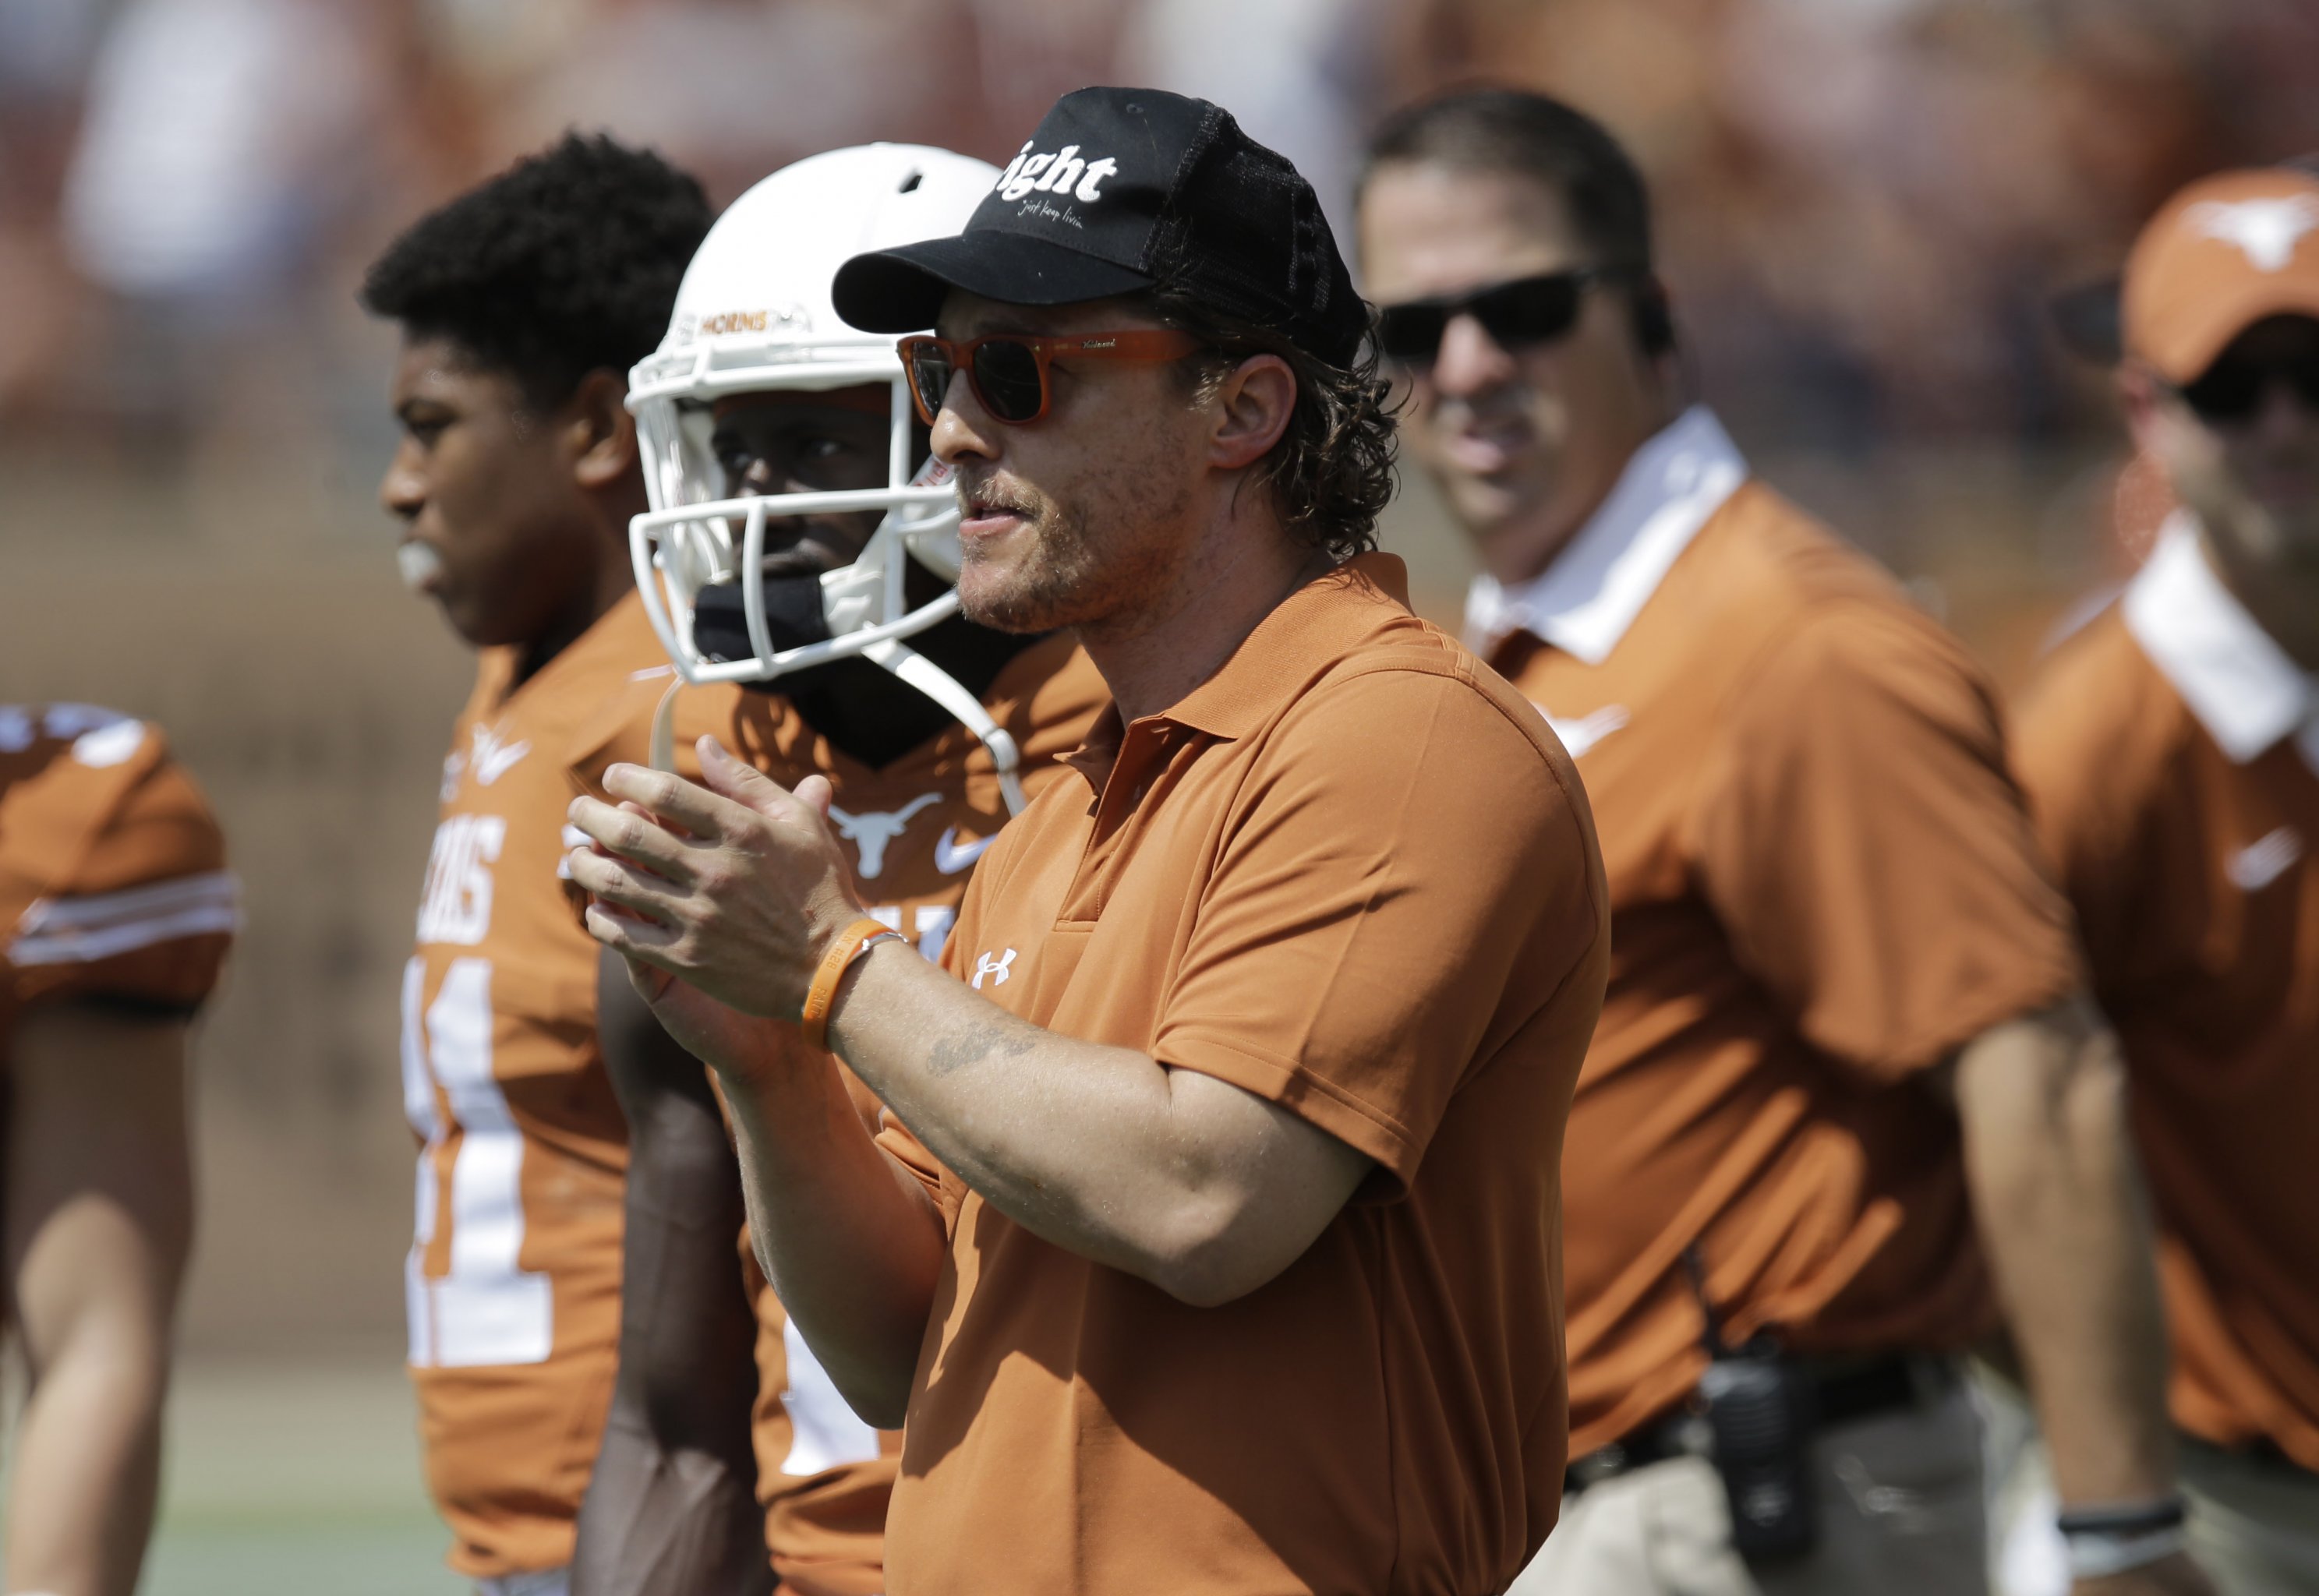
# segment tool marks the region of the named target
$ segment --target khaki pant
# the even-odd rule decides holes
[[[567,1596],[570,1589],[570,1572],[567,1568],[480,1580],[476,1587],[477,1596]]]
[[[1565,1499],[1559,1524],[1539,1555],[1511,1587],[1511,1596],[1982,1596],[1986,1587],[1980,1421],[1964,1390],[1958,1385],[1922,1406],[1875,1416],[1824,1431],[1813,1441],[1811,1460],[1819,1518],[1819,1545],[1802,1558],[1752,1568],[1731,1549],[1729,1513],[1720,1479],[1704,1458],[1677,1458],[1634,1471]]]
[[[2319,1475],[2274,1462],[2265,1463],[2184,1438],[2179,1456],[2180,1478],[2190,1504],[2191,1552],[2224,1596],[2311,1596],[2319,1591]]]

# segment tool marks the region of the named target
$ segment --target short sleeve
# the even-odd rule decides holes
[[[1737,692],[1694,807],[1692,847],[1704,889],[1742,964],[1761,980],[1813,1047],[1874,1078],[1890,1078],[1936,1064],[1991,1025],[2057,1002],[2082,985],[2069,911],[2044,865],[2006,762],[1994,700],[1954,644],[1914,616],[1848,602],[1811,614]]]
[[[2149,843],[2157,835],[2194,836],[2197,828],[2185,817],[2178,826],[2166,824],[2164,771],[2184,714],[2179,700],[2150,690],[2154,674],[2112,609],[2062,646],[2035,680],[2017,717],[2011,752],[2038,836],[2078,915],[2089,958],[2097,972],[2113,976],[2125,961],[2125,947],[2146,919],[2142,904],[2162,872]]]
[[[102,801],[110,811],[16,923],[7,950],[21,1002],[113,999],[191,1012],[214,990],[239,915],[238,885],[226,870],[223,837],[197,786],[182,767],[160,753],[122,784],[70,781],[70,771],[57,770],[43,800],[55,804]]]
[[[1594,984],[1579,1000],[1600,1003],[1603,897],[1591,820],[1568,764],[1514,717],[1524,707],[1489,696],[1460,675],[1383,669],[1317,688],[1291,709],[1252,768],[1201,897],[1188,944],[1160,1017],[1152,1051],[1161,1063],[1214,1076],[1283,1106],[1371,1158],[1405,1190],[1452,1096],[1479,1061],[1576,984]]]

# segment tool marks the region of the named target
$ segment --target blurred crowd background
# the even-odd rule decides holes
[[[2067,607],[2128,560],[2135,516],[2115,490],[2123,450],[2103,372],[2062,347],[2047,311],[2055,293],[2114,274],[2134,229],[2170,188],[2202,171],[2319,150],[2319,8],[2304,0],[0,0],[0,697],[98,699],[160,720],[215,798],[245,879],[250,925],[203,1047],[205,1230],[186,1330],[196,1353],[347,1347],[388,1360],[398,1339],[411,1143],[400,1123],[394,1008],[447,730],[471,670],[465,652],[393,576],[389,528],[372,495],[393,436],[383,400],[390,340],[353,302],[360,270],[403,223],[469,183],[576,125],[651,145],[699,175],[720,203],[793,158],[871,138],[934,141],[1005,162],[1056,94],[1091,81],[1138,81],[1209,95],[1312,175],[1345,231],[1359,140],[1385,111],[1437,86],[1482,77],[1544,87],[1598,114],[1629,142],[1655,186],[1666,275],[1697,382],[1766,474],[1890,562],[2011,681]],[[1453,619],[1466,567],[1416,490],[1396,509],[1387,543],[1412,556],[1421,606]]]
[[[1342,219],[1358,140],[1385,108],[1477,74],[1544,86],[1602,114],[1639,155],[1658,195],[1668,269],[1702,375],[1750,443],[1857,455],[1895,443],[2054,445],[2105,428],[2095,385],[2062,362],[2041,311],[2054,288],[2110,270],[2135,224],[2170,186],[2206,168],[2319,149],[2319,12],[2303,0],[0,0],[0,411],[12,446],[123,455],[149,466],[251,438],[369,464],[380,432],[376,343],[350,299],[361,266],[408,217],[569,127],[606,127],[694,169],[720,201],[800,155],[877,137],[939,142],[1002,162],[1054,95],[1089,81],[1142,81],[1209,95],[1300,163]]]

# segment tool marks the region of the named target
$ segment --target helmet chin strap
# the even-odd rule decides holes
[[[994,761],[1002,798],[1010,817],[1021,813],[1027,803],[1018,779],[1019,751],[1010,734],[1001,728],[972,693],[926,658],[897,640],[888,639],[864,648],[861,654],[942,706],[978,737]],[[648,758],[654,770],[674,773],[673,726],[676,698],[686,684],[681,674],[672,680],[653,715],[648,743]]]
[[[993,759],[1002,797],[1011,818],[1027,805],[1018,777],[1019,750],[1010,735],[998,726],[975,694],[897,636],[885,636],[863,646],[847,647],[846,638],[824,638],[808,645],[816,653],[857,653],[942,707],[976,735]],[[654,713],[647,749],[653,768],[673,773],[673,705],[687,679],[681,669]],[[764,584],[743,579],[740,595],[749,642],[759,661],[774,656]],[[740,566],[744,573],[762,568],[767,502],[760,498],[750,504]],[[957,612],[959,601],[954,588],[941,599],[897,620],[862,629],[876,632],[919,627]],[[898,539],[884,575],[888,612],[902,608],[904,571],[916,556],[907,540]],[[882,535],[897,526],[895,510],[879,528]],[[920,474],[921,482],[934,469],[932,460]]]
[[[648,761],[654,770],[674,775],[673,742],[674,705],[679,693],[687,683],[679,672],[659,701],[651,722],[648,742]]]
[[[1026,804],[1018,779],[1019,752],[1011,735],[997,725],[979,700],[946,672],[898,640],[888,639],[863,649],[861,654],[942,706],[977,736],[993,758],[1002,795],[1010,816],[1020,814]]]

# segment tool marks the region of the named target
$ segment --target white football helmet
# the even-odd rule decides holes
[[[754,185],[718,218],[688,267],[661,347],[632,369],[627,405],[636,418],[651,510],[631,520],[631,550],[637,583],[653,626],[685,682],[763,681],[845,656],[864,655],[935,700],[978,735],[996,760],[1010,811],[1021,807],[1015,746],[971,692],[901,641],[958,613],[956,591],[911,609],[903,594],[910,558],[952,583],[960,573],[959,504],[947,466],[912,460],[914,407],[892,336],[860,333],[837,317],[829,289],[839,266],[856,254],[957,233],[999,176],[990,164],[932,147],[876,144],[823,153],[792,165]],[[726,394],[779,390],[825,391],[884,382],[891,392],[888,485],[877,489],[735,496],[711,446],[710,403]],[[763,568],[770,518],[883,509],[886,517],[854,563],[820,576],[827,640],[778,649],[768,627],[762,582],[741,578]],[[714,584],[738,584],[752,655],[727,661],[708,657],[694,636],[700,592]]]

